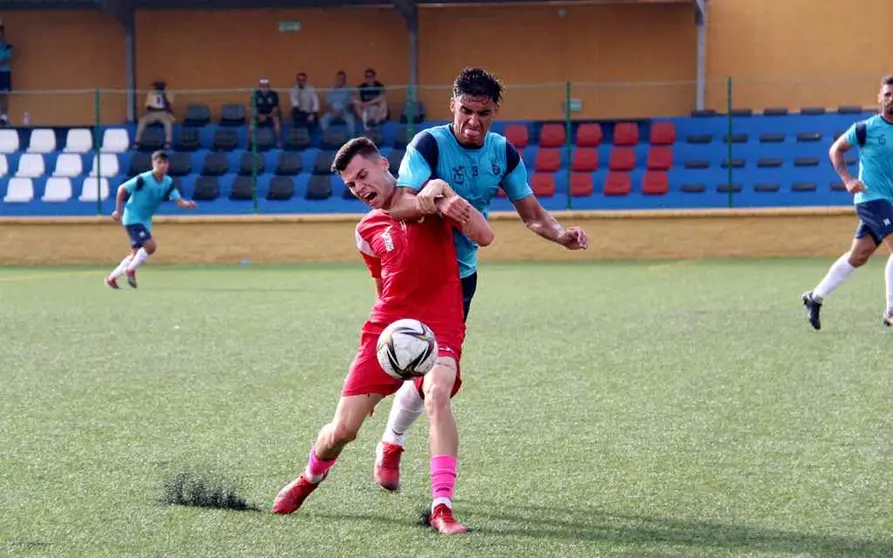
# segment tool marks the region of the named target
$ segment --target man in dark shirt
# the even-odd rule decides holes
[[[256,110],[256,118],[258,126],[268,126],[273,125],[277,146],[281,146],[281,124],[280,109],[278,93],[270,88],[270,83],[268,78],[261,78],[259,82],[259,89],[255,91],[254,101]],[[252,123],[252,133],[253,131],[253,121]]]
[[[372,69],[367,69],[365,73],[365,81],[357,87],[357,96],[354,101],[357,114],[361,119],[366,129],[376,126],[389,118],[385,86],[376,79],[376,72]]]

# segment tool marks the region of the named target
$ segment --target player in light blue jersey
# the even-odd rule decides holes
[[[504,136],[488,131],[502,101],[503,87],[498,79],[484,69],[466,68],[455,78],[450,105],[453,119],[450,124],[425,130],[417,134],[407,148],[398,173],[398,191],[391,206],[390,215],[403,220],[417,220],[428,214],[439,213],[434,200],[442,194],[446,182],[459,197],[444,205],[444,215],[460,223],[468,222],[470,206],[487,216],[491,201],[501,187],[526,226],[540,236],[572,250],[588,248],[588,238],[580,227],[563,228],[540,204],[529,187],[526,167],[517,150]],[[424,404],[417,391],[407,384],[396,395],[382,441],[378,446],[374,471],[377,484],[386,489],[395,491],[399,485],[399,463],[406,431],[424,411]],[[477,245],[460,232],[454,232],[466,317],[477,285]]]
[[[878,99],[881,106],[880,114],[856,123],[831,146],[830,157],[834,167],[843,181],[848,192],[854,195],[855,210],[860,220],[850,251],[839,258],[832,266],[822,281],[811,291],[804,294],[802,299],[807,311],[807,319],[815,330],[821,329],[820,312],[824,299],[847,279],[855,269],[865,264],[882,242],[893,253],[893,194],[893,75],[883,78]],[[893,326],[893,255],[890,256],[885,267],[886,305],[882,321],[885,326]],[[844,153],[855,146],[859,146],[859,175],[856,179],[849,173],[844,160]]]
[[[157,244],[151,235],[152,218],[163,201],[174,201],[181,209],[195,209],[195,202],[183,200],[179,192],[174,186],[171,177],[167,175],[169,160],[166,152],[158,151],[152,154],[152,170],[140,174],[120,185],[117,192],[115,209],[111,217],[116,221],[121,221],[130,239],[131,253],[126,256],[117,267],[106,279],[106,284],[113,289],[118,289],[117,279],[126,273],[128,284],[135,289],[137,285],[135,269],[146,261],[157,249]],[[130,196],[124,206],[124,198]],[[122,204],[124,208],[122,217]]]

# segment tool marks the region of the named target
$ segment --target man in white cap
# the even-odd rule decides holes
[[[264,77],[259,80],[259,89],[255,91],[254,101],[256,109],[256,118],[258,126],[273,126],[276,140],[277,147],[281,147],[281,114],[278,93],[270,88],[270,84],[269,79]],[[253,131],[253,120],[251,124]]]

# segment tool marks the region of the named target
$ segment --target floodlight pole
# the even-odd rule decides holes
[[[697,110],[703,110],[705,106],[706,70],[706,41],[708,9],[708,0],[693,0],[695,11],[695,21],[697,28],[697,72],[696,95],[696,106]]]
[[[393,0],[394,6],[404,16],[409,38],[409,78],[406,109],[410,117],[410,127],[413,126],[415,112],[418,101],[419,67],[419,28],[418,5],[414,0]]]

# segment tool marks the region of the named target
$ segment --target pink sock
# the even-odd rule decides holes
[[[451,508],[454,489],[457,476],[457,457],[449,455],[438,455],[432,457],[430,461],[430,470],[432,490],[433,508],[440,504],[445,504]]]
[[[329,460],[323,460],[316,455],[315,450],[311,447],[307,467],[305,473],[309,481],[313,483],[317,483],[321,481],[330,468],[335,464],[337,457]]]

